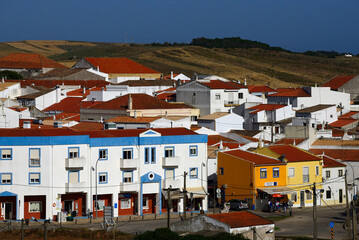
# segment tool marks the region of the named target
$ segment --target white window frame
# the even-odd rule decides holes
[[[174,157],[175,155],[175,151],[174,147],[165,147],[165,157],[167,158]],[[169,154],[170,153],[172,154]]]
[[[293,167],[289,167],[288,170],[288,177],[290,178],[294,178],[295,176],[295,168]],[[292,170],[292,174],[291,172]]]
[[[30,154],[29,158],[30,158],[29,162],[29,166],[32,167],[40,167],[40,149],[38,148],[33,148],[29,150],[29,156]],[[37,157],[33,157],[32,151],[36,151],[39,153],[35,154],[39,156]],[[37,162],[38,162],[38,164],[34,163]]]
[[[12,149],[6,148],[8,149],[1,149],[1,160],[11,160],[12,158]],[[7,152],[10,151],[9,153]]]
[[[29,173],[29,183],[32,184],[40,184],[41,180],[39,179],[41,178],[40,173]],[[36,174],[38,177],[39,178],[35,178]]]

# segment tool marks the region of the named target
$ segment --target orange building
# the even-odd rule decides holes
[[[286,162],[273,158],[250,152],[237,149],[218,153],[218,187],[222,189],[221,203],[233,199],[238,199],[247,200],[251,209],[260,209],[264,204],[268,204],[266,199],[265,201],[261,195],[263,193],[262,189],[277,187],[286,187],[286,181],[287,177],[286,168]]]

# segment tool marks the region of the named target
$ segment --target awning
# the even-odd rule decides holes
[[[174,191],[171,191],[171,199],[179,199],[183,197],[183,193],[182,193],[178,190]],[[162,194],[166,200],[167,198],[168,200],[168,191],[166,190],[162,190]]]
[[[256,189],[267,193],[271,195],[276,194],[284,195],[289,194],[296,192],[296,190],[291,189],[293,188],[285,187],[269,187],[265,188],[258,188]]]
[[[187,199],[190,199],[191,195],[191,193],[193,194],[193,198],[205,198],[206,194],[207,195],[204,189],[205,188],[199,187],[195,187],[197,188],[187,188]],[[173,191],[171,191],[171,199],[176,199],[183,198],[183,189],[179,190]],[[165,199],[168,199],[168,191],[166,190],[162,190],[162,195],[163,195]]]

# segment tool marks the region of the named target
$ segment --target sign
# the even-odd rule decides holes
[[[329,225],[332,229],[334,227],[334,223],[332,222],[330,222]]]
[[[219,188],[217,188],[216,191],[217,194],[220,194],[221,193],[221,189]]]
[[[276,186],[279,184],[276,182],[265,182],[265,186]]]

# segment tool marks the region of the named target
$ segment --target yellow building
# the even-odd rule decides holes
[[[322,189],[322,165],[323,163],[321,158],[309,152],[291,145],[281,145],[272,145],[267,147],[259,148],[254,152],[275,158],[280,159],[287,162],[286,171],[288,173],[286,181],[287,185],[287,190],[284,192],[288,194],[289,199],[293,202],[293,206],[296,207],[313,206],[313,198],[312,191],[307,192],[304,190],[310,190],[315,183],[317,189]],[[318,194],[317,203],[320,204],[320,198]]]
[[[218,153],[218,187],[222,189],[221,201],[224,202],[233,199],[247,200],[251,209],[260,209],[268,203],[268,196],[266,199],[261,197],[262,189],[271,189],[274,187],[285,187],[287,178],[286,163],[275,158],[265,156],[251,152],[237,149]]]

